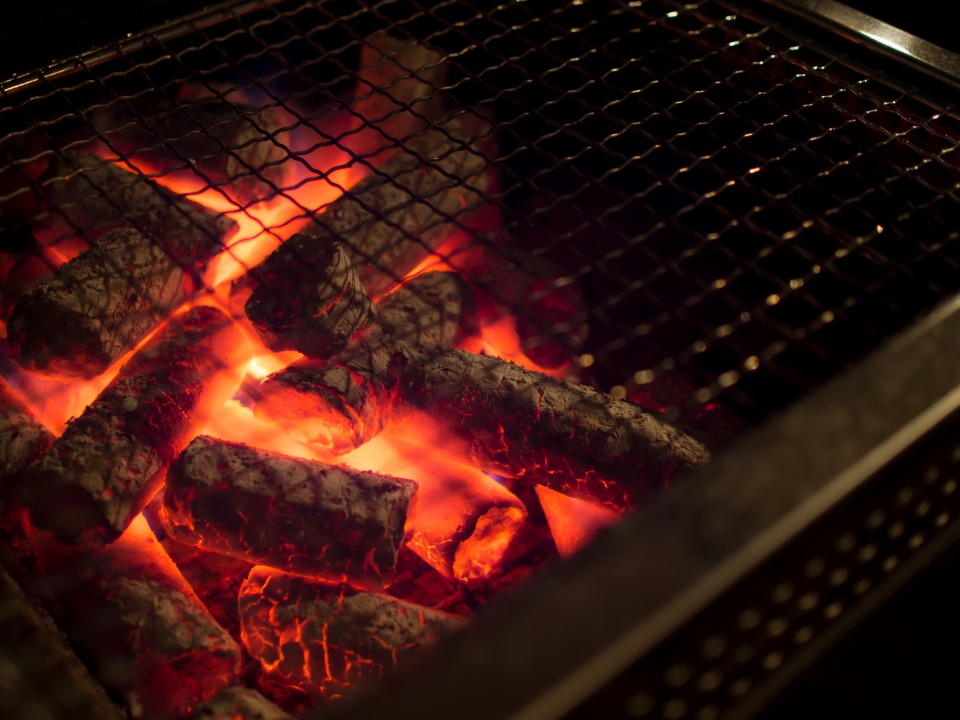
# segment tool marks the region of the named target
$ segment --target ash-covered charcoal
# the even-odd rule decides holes
[[[0,597],[3,601],[0,616],[0,668],[4,669],[3,691],[0,695],[0,717],[12,719],[55,718],[68,717],[119,720],[124,717],[120,709],[108,697],[103,687],[93,678],[48,614],[35,602],[29,598],[13,577],[0,568]]]
[[[618,509],[628,508],[645,494],[666,484],[674,474],[705,462],[710,455],[701,443],[661,420],[648,410],[599,392],[589,387],[563,382],[500,359],[459,350],[449,350],[411,368],[397,392],[404,401],[427,413],[439,423],[453,447],[480,468],[532,484],[541,484],[562,493],[599,501]]]
[[[156,240],[132,228],[120,228],[103,235],[97,244],[61,266],[19,299],[8,322],[8,339],[14,357],[21,366],[29,371],[89,379],[100,374],[122,355],[132,349],[184,301],[194,281],[179,263],[164,251]]]
[[[416,491],[415,482],[262,451],[239,444],[202,436],[195,439],[171,466],[164,489],[162,519],[169,535],[182,542],[241,557],[248,561],[307,575],[341,578],[377,585],[393,575],[410,503]]]
[[[365,326],[373,314],[373,306],[359,279],[351,258],[342,244],[336,241],[322,242],[307,234],[297,234],[286,241],[283,254],[253,273],[259,280],[258,290],[246,301],[245,312],[265,345],[276,352],[295,349],[311,357],[325,358],[341,352],[353,334]]]
[[[342,140],[344,146],[360,157],[396,149],[397,143],[426,128],[435,117],[442,102],[440,90],[446,83],[448,66],[439,52],[423,44],[393,36],[383,31],[366,37],[361,48],[357,88],[350,110],[366,126],[374,126],[378,132],[372,133],[362,131],[345,135]]]
[[[258,275],[266,280],[255,288],[246,306],[254,311],[251,319],[274,346],[311,353],[310,332],[325,333],[329,321],[321,315],[315,320],[305,313],[288,332],[289,312],[282,311],[275,320],[269,310],[295,298],[304,307],[325,308],[326,285],[320,284],[321,297],[309,297],[318,290],[314,276],[300,286],[283,280],[301,262],[323,267],[321,259],[330,255],[322,249],[337,241],[342,242],[368,295],[375,298],[392,286],[434,250],[458,223],[465,222],[481,205],[488,180],[487,159],[465,145],[466,123],[457,118],[409,143],[376,173],[367,177],[331,204],[313,227],[308,228],[295,244],[285,243],[267,258]]]
[[[190,720],[293,720],[291,716],[255,690],[250,688],[237,686],[223,689],[214,697],[198,706],[195,712],[190,716]]]
[[[345,585],[329,584],[258,567],[253,570],[241,590],[240,605],[244,643],[250,653],[259,660],[266,674],[276,681],[325,699],[348,696],[371,686],[417,651],[462,627],[464,621],[454,616],[384,595],[362,592]]]
[[[24,469],[31,462],[42,454],[54,442],[54,436],[46,427],[36,420],[15,396],[5,380],[0,379],[0,487],[7,487],[10,480]],[[7,493],[0,492],[0,503]]]
[[[161,720],[188,715],[196,705],[238,681],[242,655],[240,647],[210,615],[157,542],[141,516],[110,546],[76,548],[61,546],[45,533],[35,533],[32,537],[46,575],[48,590],[64,612],[64,623],[86,664],[106,687],[126,700],[131,716]]]
[[[383,298],[377,307],[377,320],[351,343],[344,352],[330,360],[303,359],[263,380],[255,411],[258,417],[278,422],[297,440],[330,448],[335,452],[345,452],[359,446],[381,431],[385,414],[392,403],[393,388],[407,367],[422,362],[439,348],[449,347],[474,331],[474,302],[467,286],[457,273],[432,272],[422,274]]]
[[[45,190],[49,212],[35,227],[35,233],[42,238],[58,238],[78,236],[90,245],[108,231],[122,226],[134,228],[149,236],[154,237],[168,254],[185,265],[199,267],[225,248],[224,240],[238,228],[235,221],[195,203],[159,185],[141,174],[127,171],[90,153],[68,151],[57,156],[51,163],[40,186]]]
[[[242,559],[179,542],[167,534],[160,519],[163,493],[162,489],[144,509],[143,515],[157,539],[195,593],[219,624],[238,640],[240,629],[237,597],[240,586],[253,565]]]
[[[36,527],[52,532],[62,542],[92,541],[109,543],[121,533],[157,491],[165,469],[211,411],[222,406],[235,390],[237,380],[230,371],[245,357],[247,344],[231,318],[216,308],[200,306],[173,318],[161,332],[142,348],[79,417],[71,421],[63,435],[24,473],[20,488],[21,499]]]
[[[27,541],[22,528],[22,512],[16,499],[16,486],[19,474],[54,442],[54,436],[23,407],[4,380],[0,378],[0,564],[12,572],[20,582],[27,582],[35,563],[32,549]]]
[[[175,98],[153,91],[140,93],[124,102],[114,102],[101,109],[94,118],[94,124],[116,150],[135,161],[143,159],[159,172],[191,169],[244,205],[273,196],[282,185],[288,151],[276,136],[291,124],[287,114],[278,106],[257,108],[244,97],[242,92],[207,84],[190,84],[182,87]]]

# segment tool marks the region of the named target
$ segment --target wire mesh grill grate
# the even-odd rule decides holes
[[[123,159],[177,144],[149,108],[159,101],[159,114],[184,112],[195,121],[189,132],[237,159],[237,171],[290,196],[305,175],[330,173],[310,163],[313,149],[289,145],[290,134],[307,126],[332,147],[349,146],[349,136],[330,129],[329,118],[350,107],[363,39],[381,28],[439,49],[451,71],[436,93],[452,100],[447,108],[467,108],[492,119],[498,146],[487,159],[501,177],[486,199],[504,215],[497,233],[470,228],[468,247],[484,245],[515,265],[546,257],[555,269],[548,281],[582,292],[583,306],[557,324],[530,318],[574,356],[589,353],[583,375],[606,391],[617,385],[632,399],[649,402],[689,421],[720,401],[750,422],[758,421],[841,369],[957,289],[960,273],[955,245],[958,123],[945,109],[919,99],[906,88],[722,3],[619,3],[594,0],[560,5],[536,2],[501,4],[381,2],[365,8],[339,2],[277,3],[66,75],[3,94],[0,204],[6,239],[19,252],[32,245],[29,233],[41,216],[64,211],[45,202],[50,187],[41,172],[51,157],[98,142]],[[246,143],[232,148],[202,121],[203,104],[211,97],[247,103],[232,119],[252,126]],[[290,185],[270,171],[292,157],[306,169]],[[123,144],[132,127],[147,136],[139,150]],[[590,338],[582,348],[570,340],[585,322]],[[211,187],[225,189],[234,180],[207,175]],[[404,110],[426,111],[429,95]],[[250,143],[267,146],[262,154],[245,152]],[[157,172],[161,179],[179,169],[175,163]],[[269,111],[280,113],[282,122],[263,122]],[[305,218],[323,208],[300,206]],[[103,118],[125,119],[111,129]]]

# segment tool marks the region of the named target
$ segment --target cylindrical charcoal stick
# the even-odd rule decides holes
[[[88,670],[48,614],[26,595],[18,583],[0,568],[0,666],[4,667],[7,680],[0,701],[0,713],[4,718],[28,720],[35,718],[87,717],[108,720],[122,720],[121,710],[108,697],[102,685],[92,678]]]
[[[254,689],[246,687],[234,686],[223,690],[214,697],[198,706],[190,720],[293,720],[293,718]]]
[[[298,440],[343,452],[354,449],[379,433],[392,401],[393,388],[407,367],[422,362],[440,348],[448,348],[474,331],[475,302],[459,274],[444,272],[429,272],[416,277],[381,299],[377,307],[377,319],[338,356],[329,360],[304,359],[266,378],[260,388],[260,395],[255,411],[258,417],[277,422]]]
[[[164,471],[212,410],[221,407],[236,389],[237,379],[231,370],[247,355],[246,342],[231,318],[216,308],[200,306],[177,316],[124,366],[120,373],[78,417],[69,423],[63,435],[24,474],[18,490],[33,523],[40,529],[52,532],[62,542],[92,541],[109,542],[117,538],[157,491]]]
[[[16,499],[19,475],[26,467],[50,447],[55,438],[51,432],[34,418],[15,396],[4,380],[0,379],[0,565],[5,566],[21,583],[30,584],[35,564],[34,554],[24,533],[22,523],[22,512]]]
[[[20,365],[30,371],[74,377],[90,378],[100,374],[123,354],[129,351],[184,301],[192,282],[182,266],[165,252],[156,240],[130,228],[120,228],[105,234],[98,243],[63,265],[19,299],[8,323],[8,339],[14,356]]]
[[[409,144],[373,175],[367,177],[335,201],[296,244],[285,243],[267,258],[259,274],[264,280],[258,284],[247,303],[249,317],[273,349],[295,349],[308,354],[314,350],[308,341],[311,332],[322,333],[328,330],[321,311],[315,321],[312,317],[329,304],[323,292],[313,300],[310,294],[326,287],[311,277],[301,288],[287,280],[303,265],[323,267],[330,243],[341,241],[355,265],[361,283],[371,297],[377,297],[401,279],[441,243],[458,222],[464,221],[481,206],[487,181],[486,158],[436,128]],[[306,311],[291,325],[288,311],[282,309],[293,297]],[[455,137],[463,124],[453,120],[445,129]]]
[[[122,226],[132,227],[157,239],[163,249],[174,258],[189,265],[205,262],[224,249],[224,240],[238,228],[235,221],[208,209],[161,186],[140,174],[126,171],[113,163],[86,152],[66,152],[56,158],[51,164],[42,183],[45,190],[49,208],[49,215],[40,234],[78,235],[92,244],[105,232]]]
[[[151,533],[141,516],[110,546],[76,548],[60,546],[46,533],[34,533],[33,539],[46,576],[49,592],[63,609],[68,631],[80,653],[100,682],[126,700],[133,716],[161,720],[187,715],[200,701],[206,700],[222,688],[237,683],[242,657],[238,644],[210,616]]]
[[[394,575],[398,550],[403,540],[407,511],[416,490],[415,482],[257,450],[244,445],[202,436],[193,441],[170,468],[164,490],[162,520],[169,535],[182,542],[240,557],[251,562],[307,575],[338,579],[346,577],[375,586]]]
[[[702,444],[639,406],[613,398],[588,387],[560,381],[499,359],[458,350],[449,350],[411,369],[398,391],[399,398],[432,416],[448,434],[451,445],[478,467],[531,484],[541,484],[565,494],[597,500],[618,509],[628,508],[646,493],[665,484],[674,473],[704,463],[710,456]]]
[[[346,134],[340,142],[356,155],[363,156],[375,154],[381,149],[388,151],[398,142],[423,129],[436,114],[442,100],[440,90],[446,81],[448,67],[440,53],[430,47],[394,36],[382,31],[365,38],[361,49],[356,96],[349,109],[364,126],[377,128],[375,132],[363,131]]]
[[[158,170],[166,172],[190,168],[244,204],[270,197],[282,182],[287,149],[275,138],[289,123],[287,116],[279,107],[256,108],[233,92],[218,96],[210,92],[211,85],[199,84],[182,86],[176,99],[157,92],[148,92],[123,102],[111,103],[96,113],[94,124],[117,151],[136,161],[143,159]]]
[[[17,398],[4,380],[0,379],[0,487],[4,487],[8,481],[47,449],[55,439],[51,432],[32,416]],[[0,490],[0,503],[6,494]]]
[[[462,620],[448,614],[379,594],[362,592],[345,585],[330,584],[258,567],[253,569],[241,589],[240,600],[243,641],[248,650],[261,664],[272,680],[327,699],[353,694],[371,686],[413,654],[462,626]]]
[[[285,257],[292,262],[269,262],[262,268],[252,272],[260,281],[260,291],[253,294],[246,304],[245,312],[266,346],[277,352],[295,348],[311,357],[326,358],[341,352],[353,334],[368,323],[373,311],[373,306],[358,277],[350,256],[340,242],[317,243],[311,235],[297,234],[287,240]]]

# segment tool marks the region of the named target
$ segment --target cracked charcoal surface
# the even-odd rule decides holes
[[[90,153],[67,151],[54,159],[43,183],[50,210],[49,224],[62,226],[60,235],[79,235],[91,244],[107,231],[120,227],[131,227],[157,239],[160,245],[170,256],[186,265],[201,265],[224,249],[224,239],[239,227],[233,220],[205,208],[169,190],[138,174],[127,171]]]
[[[8,718],[59,717],[86,717],[119,720],[123,717],[120,710],[108,697],[104,689],[91,675],[49,615],[23,592],[23,588],[4,570],[0,568],[0,597],[4,598],[0,618],[0,666],[9,672],[10,667],[17,668],[14,683],[5,683],[0,699],[0,717]]]
[[[44,426],[31,415],[15,397],[6,382],[0,379],[0,489],[0,503],[3,502],[9,479],[21,471],[52,444],[54,437]]]
[[[597,500],[623,510],[649,492],[666,484],[676,472],[704,463],[709,457],[707,450],[696,440],[660,420],[647,410],[625,401],[616,400],[589,387],[562,382],[502,360],[458,350],[450,350],[410,370],[399,393],[404,400],[438,418],[467,458],[480,467],[533,484],[542,484],[565,494]]]
[[[474,331],[475,304],[468,288],[458,274],[445,272],[423,273],[383,298],[377,307],[377,320],[353,340],[343,353],[330,360],[302,360],[266,378],[261,385],[256,412],[258,416],[278,421],[301,440],[329,446],[336,452],[345,452],[359,446],[379,433],[391,405],[395,386],[407,368],[421,362],[439,348],[449,347]],[[316,426],[302,422],[311,418],[323,419]],[[309,435],[315,426],[319,434]]]
[[[103,684],[125,699],[134,717],[165,719],[179,716],[223,687],[237,682],[241,663],[241,648],[211,617],[149,531],[142,520],[134,532],[127,533],[110,546],[98,547],[88,546],[78,551],[58,545],[47,536],[37,534],[35,541],[52,594],[64,610],[66,626],[80,654]]]
[[[327,328],[322,312],[328,305],[328,297],[323,288],[317,295],[314,275],[309,275],[305,288],[287,280],[297,277],[296,268],[302,263],[316,264],[325,254],[324,247],[338,241],[346,248],[362,284],[372,298],[387,290],[438,246],[454,227],[451,217],[463,222],[480,204],[487,184],[486,159],[464,148],[461,140],[452,140],[441,130],[432,130],[408,144],[376,173],[366,178],[330,205],[314,226],[307,229],[295,244],[285,243],[268,257],[258,274],[264,279],[254,290],[246,307],[254,309],[252,320],[276,347],[311,354],[310,332],[323,333]],[[463,133],[462,123],[456,119],[444,128],[455,137]],[[294,301],[300,316],[297,323],[287,328],[292,310],[284,307]]]
[[[181,96],[206,92],[206,97],[169,98],[157,92],[140,93],[124,103],[112,103],[97,113],[94,121],[100,133],[106,133],[112,146],[125,156],[145,159],[163,172],[192,167],[213,185],[220,186],[244,205],[274,195],[283,181],[283,162],[288,156],[287,150],[274,137],[289,123],[285,114],[279,107],[254,108],[246,104],[208,94],[210,90],[197,84],[182,87]]]
[[[415,482],[262,451],[240,444],[202,436],[195,439],[170,468],[163,496],[163,520],[166,531],[177,540],[239,557],[252,562],[303,574],[375,581],[392,576],[403,537],[408,507],[416,490]]]
[[[130,350],[185,300],[190,281],[179,264],[165,252],[155,240],[133,229],[121,228],[105,234],[98,243],[58,268],[17,302],[8,324],[8,337],[14,357],[24,369],[73,377],[90,378],[100,374],[119,357]]]
[[[166,328],[141,349],[80,416],[69,423],[63,435],[25,472],[19,493],[36,527],[53,532],[61,542],[93,541],[109,542],[116,538],[157,491],[163,471],[174,458],[193,429],[196,417],[211,401],[211,381],[218,372],[234,364],[243,341],[232,320],[216,308],[198,307],[172,319]]]
[[[283,243],[286,250],[282,257],[253,272],[259,279],[259,287],[245,304],[245,312],[266,346],[275,351],[295,349],[311,357],[324,358],[341,352],[355,332],[367,325],[373,313],[373,306],[358,277],[349,255],[340,242],[318,243],[311,235],[300,233]]]
[[[327,584],[262,568],[254,568],[241,590],[240,603],[244,642],[249,652],[256,657],[274,680],[327,699],[353,694],[372,685],[412,655],[463,626],[464,620],[448,614],[383,595],[361,592],[346,585]]]

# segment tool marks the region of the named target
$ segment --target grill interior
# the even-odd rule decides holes
[[[506,211],[504,228],[520,245],[563,266],[562,282],[583,288],[593,361],[584,377],[605,391],[621,386],[631,399],[647,400],[684,419],[694,419],[719,402],[754,424],[846,366],[956,289],[959,275],[950,242],[956,234],[956,120],[887,80],[721,3],[577,3],[559,6],[530,2],[483,9],[458,1],[429,7],[392,1],[361,10],[336,3],[276,4],[74,73],[4,93],[3,204],[7,209],[45,191],[33,168],[58,152],[97,138],[96,112],[130,104],[150,87],[171,98],[184,82],[239,92],[288,111],[296,123],[321,127],[355,81],[360,42],[380,28],[429,43],[446,53],[452,70],[445,93],[467,108],[489,108],[501,148],[490,160],[502,171],[502,186],[489,200]],[[22,232],[34,218],[13,209],[4,214],[5,245],[27,242]],[[568,327],[542,328],[562,340]],[[491,243],[490,238],[474,232],[471,243]]]
[[[559,345],[570,364],[565,376],[651,408],[701,438],[715,451],[817,388],[960,289],[958,178],[960,125],[944,104],[734,3],[587,0],[558,4],[534,0],[518,3],[384,1],[364,8],[344,1],[219,5],[214,23],[199,16],[116,51],[97,52],[54,71],[19,74],[0,87],[0,225],[6,313],[49,254],[36,245],[35,229],[71,219],[69,209],[49,203],[48,164],[68,151],[95,147],[106,156],[132,162],[178,140],[155,132],[162,118],[144,111],[144,99],[159,98],[198,119],[209,97],[242,97],[250,109],[241,115],[300,169],[277,179],[274,160],[251,165],[243,147],[227,146],[200,121],[192,131],[277,193],[293,198],[302,211],[272,231],[285,240],[301,220],[321,218],[324,207],[304,205],[296,191],[305,182],[338,169],[314,164],[316,147],[291,142],[307,133],[333,149],[350,148],[349,136],[370,129],[361,124],[342,134],[330,119],[351,109],[363,41],[380,30],[439,49],[451,71],[434,95],[446,98],[447,115],[476,114],[492,122],[479,151],[500,180],[486,192],[487,204],[503,215],[496,229],[461,222],[466,241],[442,258],[479,290],[505,302],[532,331],[531,345]],[[565,287],[584,299],[574,312],[547,321],[497,284],[504,266],[545,280],[528,301]],[[479,247],[501,260],[496,270],[475,273],[465,260]],[[5,348],[0,368],[13,386],[26,382]],[[283,126],[258,127],[264,108],[282,111]],[[146,139],[138,150],[122,145],[133,125]],[[432,97],[424,96],[405,109],[424,113]],[[160,181],[191,165],[151,172]],[[417,134],[383,140],[407,147]],[[211,175],[208,190],[229,185]],[[118,128],[103,118],[125,118]]]

